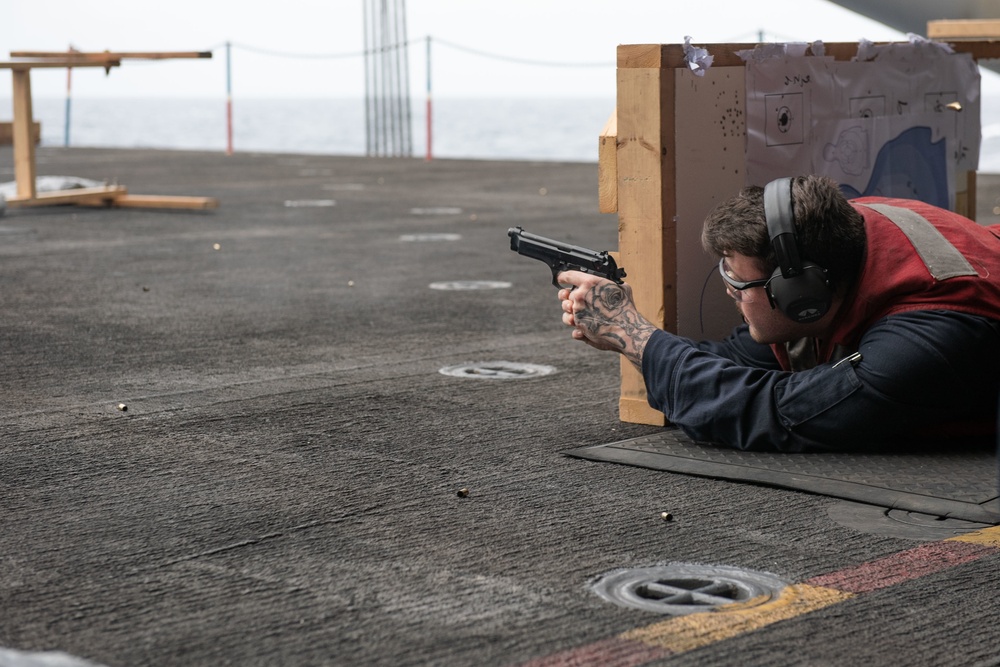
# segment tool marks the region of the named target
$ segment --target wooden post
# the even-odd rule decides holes
[[[613,111],[599,137],[598,166],[598,193],[599,213],[618,213],[617,142],[617,112]]]
[[[32,199],[36,194],[35,144],[31,134],[33,115],[29,68],[18,68],[12,70],[14,167],[17,196]]]
[[[663,68],[659,57],[660,49],[657,44],[646,50],[619,47],[617,82],[617,138],[616,165],[618,190],[619,250],[622,265],[627,268],[637,307],[656,327],[675,330],[673,316],[676,311],[675,277],[668,270],[675,265],[674,220],[674,198],[670,196],[670,186],[673,182],[674,160],[673,110],[674,84],[673,71]],[[624,358],[621,368],[620,420],[628,422],[663,425],[665,415],[649,406],[642,375]]]
[[[231,46],[230,42],[226,42],[226,139],[226,155],[233,155],[233,135],[232,92],[231,63]]]

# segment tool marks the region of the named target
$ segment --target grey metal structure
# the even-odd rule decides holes
[[[413,152],[410,103],[405,0],[364,0],[364,45],[366,124],[366,155],[371,156],[394,157],[411,157]]]
[[[902,32],[927,36],[927,25],[929,21],[941,20],[1000,19],[1000,2],[994,0],[829,0],[835,4],[884,24],[889,27]],[[980,66],[995,72],[1000,72],[1000,62],[993,60],[981,60]]]
[[[872,19],[902,32],[909,32],[926,36],[928,21],[947,19],[1000,19],[1000,3],[995,0],[948,0],[944,3],[940,0],[830,0],[835,4]]]

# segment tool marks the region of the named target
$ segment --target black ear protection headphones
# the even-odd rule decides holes
[[[832,294],[826,275],[826,270],[815,264],[803,265],[795,236],[791,186],[792,178],[782,178],[768,183],[764,189],[764,204],[766,224],[778,266],[773,273],[767,285],[767,292],[772,308],[780,309],[790,319],[799,323],[813,322],[825,315],[831,306]]]

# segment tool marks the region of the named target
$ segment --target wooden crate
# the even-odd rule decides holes
[[[745,63],[738,53],[754,49],[758,44],[701,44],[715,59],[703,77],[693,76],[685,60],[683,44],[619,45],[617,52],[617,107],[599,137],[599,211],[618,214],[620,265],[627,269],[638,309],[655,325],[673,333],[694,338],[714,338],[739,322],[722,289],[704,290],[715,264],[700,249],[701,224],[711,208],[746,185]],[[642,376],[629,362],[622,360],[619,417],[624,422],[664,425],[665,416],[648,405]],[[956,41],[954,51],[971,54],[975,60],[1000,58],[1000,41]],[[956,178],[956,209],[973,216],[975,173],[969,172]],[[825,43],[824,54],[842,62],[857,57],[858,43]],[[712,335],[698,335],[711,329]]]

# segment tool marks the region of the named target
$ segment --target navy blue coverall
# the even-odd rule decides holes
[[[696,342],[659,330],[648,341],[641,361],[650,404],[695,440],[750,450],[798,451],[860,449],[918,435],[960,435],[964,424],[986,424],[995,430],[1000,380],[1000,321],[954,311],[922,310],[886,316],[863,334],[856,355],[804,371],[782,371],[769,346],[753,342],[745,325],[736,328],[730,337],[720,342]]]

